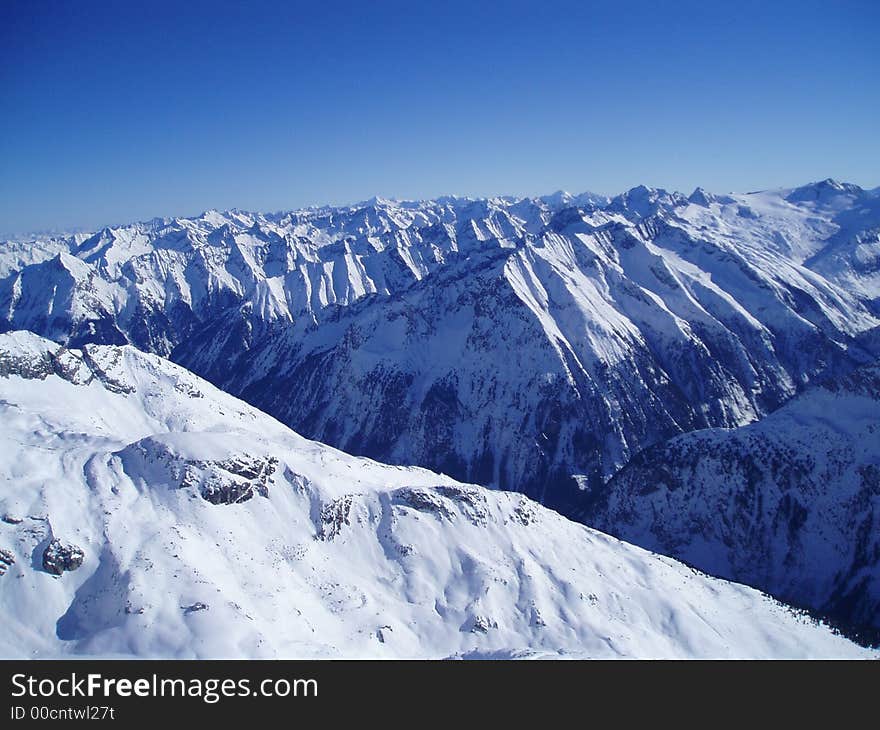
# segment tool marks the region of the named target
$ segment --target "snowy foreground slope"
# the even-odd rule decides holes
[[[794,189],[718,197],[699,189],[690,196],[640,186],[612,199],[588,195],[400,202],[377,199],[359,205],[263,215],[231,211],[103,229],[92,236],[0,244],[0,329],[27,329],[69,346],[126,343],[168,357],[308,436],[345,450],[391,463],[415,464],[486,485],[508,485],[562,511],[576,509],[583,486],[600,484],[645,447],[694,428],[742,426],[777,408],[811,381],[845,373],[880,354],[880,194],[828,179]]]
[[[687,433],[640,453],[605,486],[590,495],[581,519],[634,543],[678,558],[705,571],[756,586],[786,600],[819,611],[873,641],[880,639],[880,363],[809,389],[757,423],[731,430],[715,429]]]
[[[560,656],[633,657],[860,657],[870,653],[751,589],[704,576],[668,558],[659,557],[562,518],[519,495],[463,485],[421,469],[387,466],[348,455],[296,435],[278,422],[163,359],[128,347],[93,346],[68,351],[29,332],[0,335],[0,563],[0,655],[45,656],[76,654],[194,657],[327,657]]]

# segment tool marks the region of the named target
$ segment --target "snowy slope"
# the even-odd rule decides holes
[[[5,656],[112,655],[195,657],[345,657],[538,656],[664,657],[869,656],[868,652],[749,588],[711,578],[567,520],[518,495],[464,485],[420,469],[385,466],[301,438],[276,421],[161,358],[128,347],[94,346],[69,351],[28,332],[0,335],[0,564],[1,655]],[[49,544],[83,557],[80,568],[55,575],[42,567]]]
[[[641,186],[612,199],[561,193],[534,199],[491,198],[401,202],[376,199],[352,207],[315,209],[270,215],[210,211],[196,218],[163,220],[100,231],[86,240],[72,238],[67,251],[16,270],[0,283],[0,328],[28,329],[68,345],[126,343],[166,356],[309,436],[346,450],[398,464],[418,464],[480,484],[511,485],[557,509],[573,509],[582,486],[600,483],[639,450],[686,430],[743,425],[778,407],[811,380],[846,373],[880,353],[876,235],[880,220],[877,194],[850,185],[825,181],[790,190],[719,197],[698,189],[689,197]]]
[[[0,280],[18,271],[26,266],[47,260],[62,252],[69,252],[71,248],[90,237],[88,234],[78,233],[66,234],[29,236],[4,241],[0,247]]]
[[[880,639],[880,365],[873,365],[804,392],[758,423],[732,430],[706,430],[685,434],[640,453],[604,487],[589,495],[581,518],[624,539],[676,557],[703,570],[753,585],[798,605],[815,609],[868,638]]]

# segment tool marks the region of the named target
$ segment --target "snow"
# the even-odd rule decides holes
[[[684,432],[758,424],[807,386],[843,376],[880,356],[880,194],[831,179],[791,189],[719,195],[698,188],[690,197],[642,185],[612,199],[592,194],[396,201],[378,197],[361,204],[265,214],[227,210],[103,229],[92,235],[45,236],[0,243],[0,330],[30,330],[74,350],[21,333],[4,335],[12,365],[29,376],[3,378],[10,424],[2,463],[16,486],[3,500],[24,522],[0,528],[19,549],[16,566],[39,565],[33,546],[57,527],[60,540],[89,542],[84,567],[45,585],[58,594],[41,620],[46,653],[100,651],[193,655],[202,649],[184,637],[189,622],[236,622],[237,611],[208,600],[204,585],[222,586],[252,618],[254,643],[233,632],[242,649],[198,639],[221,654],[319,654],[467,656],[604,654],[589,637],[606,631],[622,654],[700,655],[682,632],[664,640],[656,605],[634,587],[644,582],[638,570],[620,578],[646,613],[642,637],[627,644],[607,600],[595,620],[549,589],[540,615],[575,616],[537,630],[522,619],[519,592],[529,595],[514,558],[541,541],[553,547],[538,568],[592,584],[614,558],[588,542],[605,539],[546,513],[525,532],[509,526],[519,497],[485,492],[487,523],[471,534],[465,508],[441,494],[417,497],[426,511],[401,504],[397,489],[471,481],[521,492],[575,516],[600,485],[643,450]],[[869,512],[836,513],[864,501],[854,468],[876,466],[876,452],[874,431],[843,436],[817,412],[794,428],[781,416],[769,416],[797,446],[758,427],[732,439],[742,459],[755,458],[761,438],[807,473],[797,504],[831,523],[807,523],[812,553],[777,535],[728,554],[713,537],[719,502],[732,525],[753,524],[755,505],[735,499],[748,479],[723,481],[707,466],[656,507],[669,511],[661,541],[649,542],[642,522],[627,537],[769,590],[791,589],[812,561],[830,581],[815,591],[821,601],[844,598],[865,576],[853,569],[851,584],[831,584],[835,566],[847,570]],[[130,506],[138,525],[155,524],[155,538],[132,538],[183,556],[182,530],[191,550],[222,554],[208,584],[194,556],[159,560],[160,585],[179,605],[210,604],[179,619],[171,602],[154,610],[172,625],[167,642],[148,632],[136,651],[126,648],[143,613],[116,615],[112,607],[147,599],[119,576],[148,577],[142,553],[108,515]],[[171,359],[312,438],[383,461],[429,467],[452,477],[356,459],[297,436],[276,421],[163,360],[108,346],[126,343]],[[370,608],[325,615],[327,596],[302,577],[313,572],[358,590]],[[244,454],[279,461],[268,486],[225,470]],[[472,580],[457,541],[498,562],[504,581]],[[333,638],[323,650],[278,618],[292,605]],[[331,539],[321,539],[321,513],[341,514],[347,504],[359,516]],[[451,598],[437,608],[406,600],[406,581]],[[854,457],[801,458],[812,440]],[[390,528],[411,540],[412,551],[398,560],[386,537]],[[395,617],[397,629],[375,628],[365,616],[380,609]],[[708,430],[694,441],[726,449],[728,431]],[[557,531],[598,556],[596,564],[549,534]],[[792,643],[770,646],[755,639],[759,654],[796,654]],[[747,655],[745,645],[731,639],[730,649],[708,642],[719,655]],[[345,543],[379,559],[360,563],[338,547]],[[400,626],[401,622],[434,627],[436,639]],[[268,556],[275,551],[303,551],[303,562]],[[498,605],[482,613],[476,607],[498,588]],[[92,603],[109,606],[96,625],[89,616]],[[109,584],[122,599],[92,601]],[[821,408],[855,408],[837,396]],[[828,464],[851,469],[839,484]],[[213,504],[213,500],[248,495],[242,504]],[[255,571],[251,577],[235,562],[244,554]],[[687,516],[696,514],[705,531],[696,535]],[[256,604],[249,590],[275,598]],[[458,556],[435,564],[434,551]],[[774,499],[786,490],[764,485]],[[672,601],[679,617],[692,610]]]
[[[873,655],[750,588],[721,581],[569,521],[519,495],[464,485],[420,468],[386,466],[304,439],[273,419],[164,359],[127,347],[93,346],[68,351],[29,332],[0,334],[0,514],[0,547],[13,553],[16,561],[2,577],[0,651],[3,656],[334,657],[865,657]],[[53,537],[84,549],[83,567],[56,577],[40,569],[37,557]],[[208,502],[201,494],[206,487],[265,485],[266,494],[229,504]]]
[[[880,549],[880,494],[877,487],[880,470],[880,366],[873,365],[808,389],[760,421],[737,429],[707,429],[684,434],[643,452],[601,489],[581,517],[589,522],[647,548],[669,554],[710,573],[751,584],[794,603],[814,609],[852,628],[880,627]]]

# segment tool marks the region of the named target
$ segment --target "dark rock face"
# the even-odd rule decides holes
[[[223,461],[189,461],[183,466],[180,488],[197,487],[202,498],[214,505],[227,505],[245,502],[257,495],[268,498],[269,488],[279,459],[273,457],[260,457],[241,456]]]
[[[245,453],[235,453],[223,459],[194,459],[191,454],[182,455],[160,438],[147,437],[128,446],[120,452],[128,464],[129,471],[152,483],[158,479],[154,470],[157,465],[164,474],[160,480],[170,488],[185,491],[214,505],[232,505],[244,503],[258,496],[267,498],[280,460],[273,455],[253,455]],[[174,388],[192,397],[201,397],[201,393],[179,383]]]
[[[339,536],[345,526],[350,525],[353,495],[345,495],[322,506],[320,511],[317,538],[326,541],[332,540]]]
[[[209,605],[202,602],[196,602],[186,606],[180,606],[186,615],[193,613],[210,609],[209,608]]]
[[[75,545],[65,545],[57,538],[51,541],[44,551],[42,561],[43,568],[48,572],[59,576],[66,571],[72,571],[77,569],[82,565],[85,555],[84,551],[79,547]]]
[[[392,494],[394,503],[449,520],[453,519],[453,512],[446,499],[435,491],[430,489],[405,487],[397,490]]]
[[[755,586],[788,602],[828,617],[856,638],[874,642],[880,640],[880,436],[880,366],[872,366],[806,391],[758,423],[732,430],[705,430],[682,435],[640,453],[605,485],[585,495],[578,517],[591,525],[656,552],[668,554],[709,573]]]
[[[0,548],[0,576],[4,575],[9,568],[15,563],[15,555],[9,551]]]

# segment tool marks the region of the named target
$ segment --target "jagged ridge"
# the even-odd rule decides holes
[[[306,434],[352,452],[397,463],[418,463],[466,480],[517,489],[565,511],[575,509],[582,486],[599,484],[642,448],[681,432],[706,427],[743,425],[778,407],[811,380],[842,374],[871,359],[878,351],[877,257],[878,195],[849,185],[826,181],[791,190],[719,197],[698,189],[689,197],[641,186],[613,199],[559,194],[537,199],[442,199],[424,202],[371,201],[363,205],[264,215],[212,211],[194,219],[159,220],[72,239],[55,257],[20,268],[0,283],[2,327],[26,328],[74,347],[91,342],[134,345],[169,357]]]

